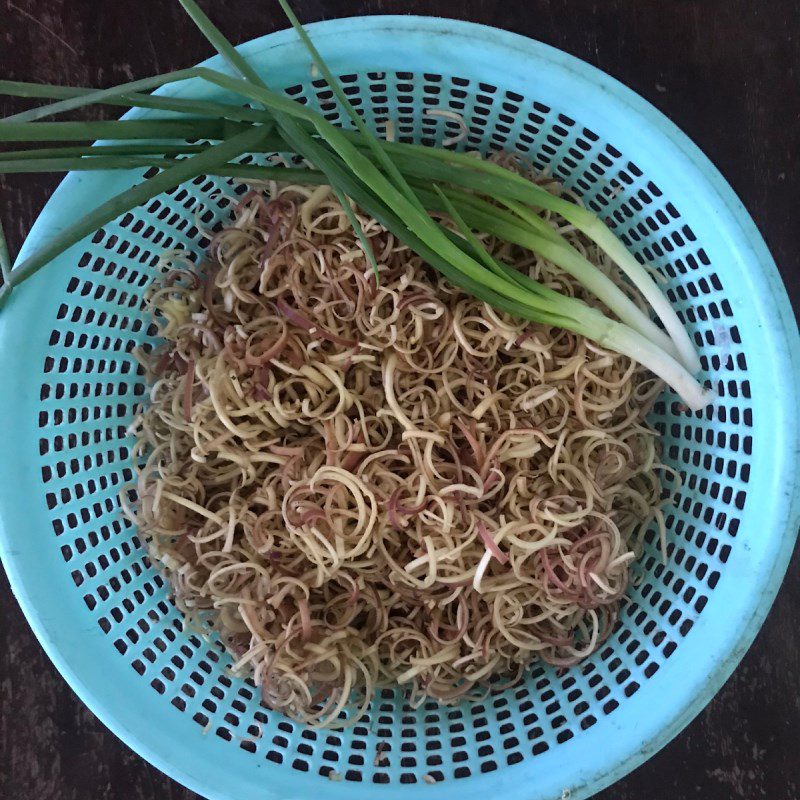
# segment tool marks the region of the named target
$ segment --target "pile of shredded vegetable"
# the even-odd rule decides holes
[[[125,506],[147,541],[152,558],[169,578],[176,603],[193,623],[218,633],[234,658],[234,672],[254,678],[268,706],[311,724],[339,727],[359,719],[379,686],[401,684],[413,705],[430,698],[447,704],[513,684],[536,658],[566,668],[592,653],[612,630],[644,529],[654,518],[663,529],[658,438],[644,418],[663,385],[643,368],[570,332],[514,319],[455,289],[369,217],[358,215],[379,264],[378,282],[338,200],[325,188],[269,186],[249,192],[238,204],[231,224],[214,234],[205,260],[195,268],[180,252],[165,255],[163,275],[146,297],[166,343],[140,356],[150,385],[149,401],[134,424],[140,466],[136,501]],[[482,237],[491,254],[561,292],[594,302],[571,277],[517,246]],[[546,218],[582,253],[609,273],[596,246],[558,218]]]

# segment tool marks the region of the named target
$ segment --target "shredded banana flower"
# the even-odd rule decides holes
[[[362,717],[378,687],[401,683],[412,706],[432,698],[446,705],[515,683],[535,659],[567,668],[594,652],[613,628],[647,524],[654,519],[663,527],[658,439],[644,418],[663,385],[637,364],[571,333],[510,318],[453,288],[371,218],[359,217],[381,270],[378,284],[342,207],[326,188],[289,187],[244,195],[229,225],[214,233],[205,259],[195,272],[174,258],[146,296],[165,343],[139,355],[150,389],[148,402],[133,426],[139,467],[135,502],[124,502],[189,621],[221,636],[240,675],[253,677],[268,706],[313,725],[343,728]],[[587,299],[577,282],[530,252],[486,236],[483,243],[494,255],[560,291]],[[602,254],[577,231],[565,231],[572,244],[602,267]],[[548,219],[564,233],[563,219]]]

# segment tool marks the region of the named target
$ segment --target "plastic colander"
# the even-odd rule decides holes
[[[140,301],[161,250],[181,246],[200,254],[207,242],[198,229],[228,216],[235,187],[221,180],[199,178],[115,221],[64,255],[13,293],[0,318],[0,414],[4,427],[0,465],[0,545],[12,586],[43,647],[71,685],[97,716],[143,757],[197,792],[217,800],[292,798],[477,798],[584,798],[632,769],[677,733],[712,697],[750,644],[776,593],[794,541],[798,523],[798,334],[782,284],[762,239],[733,192],[699,150],[646,102],[598,70],[542,44],[490,28],[430,18],[369,16],[308,26],[319,48],[371,125],[390,116],[399,135],[432,144],[453,133],[454,121],[424,114],[426,108],[452,109],[465,117],[470,148],[516,150],[569,185],[613,226],[628,247],[663,273],[667,294],[692,334],[718,398],[712,407],[689,414],[668,391],[652,416],[664,437],[664,458],[684,476],[674,507],[668,510],[668,561],[663,564],[652,536],[640,564],[642,582],[632,591],[613,636],[585,663],[564,673],[536,665],[523,684],[475,704],[409,709],[396,691],[382,691],[364,720],[346,732],[313,731],[261,706],[253,684],[230,676],[222,647],[183,630],[181,617],[118,506],[119,489],[132,478],[129,422],[146,389],[130,351],[154,335]],[[328,88],[312,74],[308,56],[292,32],[281,32],[242,45],[242,51],[271,84],[341,120]],[[27,254],[80,213],[136,181],[139,173],[69,174],[47,205],[26,243]],[[170,93],[223,97],[199,82],[169,88]]]

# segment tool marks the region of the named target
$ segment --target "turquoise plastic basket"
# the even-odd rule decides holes
[[[650,105],[596,69],[539,43],[493,29],[444,20],[408,17],[369,17],[310,25],[315,41],[371,124],[390,115],[400,136],[432,143],[451,133],[452,121],[423,115],[424,108],[449,108],[465,116],[471,148],[518,150],[578,191],[589,206],[610,220],[627,246],[663,272],[669,296],[701,350],[705,373],[720,395],[713,407],[691,415],[667,392],[653,415],[665,438],[665,458],[684,475],[676,506],[668,513],[668,563],[664,566],[652,541],[642,560],[643,580],[625,606],[615,633],[588,662],[563,674],[537,666],[523,685],[477,704],[409,710],[391,690],[376,699],[365,722],[345,732],[312,731],[260,706],[253,685],[229,677],[222,648],[185,632],[163,584],[118,509],[117,492],[132,477],[127,425],[145,390],[130,350],[153,335],[139,300],[161,249],[180,246],[201,252],[196,214],[206,225],[229,214],[230,184],[200,178],[105,227],[13,293],[0,318],[0,415],[6,424],[0,465],[0,546],[14,591],[43,646],[69,683],[98,717],[142,756],[187,786],[215,800],[298,798],[322,793],[329,798],[526,798],[584,798],[632,769],[674,736],[710,700],[752,641],[784,574],[798,525],[798,334],[778,273],[758,232],[730,188],[695,146]],[[241,50],[270,82],[341,120],[327,87],[312,75],[307,55],[292,33],[282,32],[243,45]],[[70,174],[51,199],[25,245],[30,252],[83,209],[132,184],[137,174]],[[170,92],[221,96],[199,83],[170,88]]]

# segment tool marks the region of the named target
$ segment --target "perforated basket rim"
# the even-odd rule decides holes
[[[754,478],[751,490],[765,499],[757,515],[764,534],[763,549],[753,553],[752,573],[740,576],[752,584],[750,593],[728,588],[731,617],[740,621],[739,628],[714,626],[701,616],[692,634],[708,641],[708,652],[725,656],[717,661],[703,658],[660,708],[649,708],[635,732],[621,735],[622,714],[606,721],[618,736],[595,728],[587,734],[603,747],[571,776],[572,797],[576,800],[597,791],[636,767],[678,733],[710,700],[748,649],[774,598],[788,564],[800,517],[798,482],[800,340],[781,279],[761,237],[737,197],[706,157],[668,120],[643,99],[602,72],[547,45],[489,27],[436,18],[396,16],[348,18],[308,26],[323,55],[340,74],[352,69],[345,50],[360,41],[359,61],[396,65],[401,56],[427,48],[448,56],[452,74],[479,73],[476,63],[496,70],[501,63],[509,75],[508,89],[529,84],[536,64],[554,80],[569,81],[573,92],[585,92],[587,113],[581,121],[603,130],[624,125],[633,115],[641,125],[639,161],[646,162],[648,147],[657,148],[672,174],[681,173],[692,190],[692,204],[702,206],[742,266],[742,285],[731,289],[751,304],[751,314],[770,322],[762,332],[770,357],[754,358],[751,373],[771,389],[771,417],[758,420],[761,435],[782,431],[782,438],[760,442],[754,430],[753,465],[770,466]],[[35,544],[28,535],[37,533],[26,485],[37,486],[40,479],[32,465],[15,458],[26,443],[23,407],[31,417],[38,401],[22,377],[26,365],[41,352],[40,331],[26,330],[22,323],[33,319],[47,296],[48,275],[59,266],[51,265],[14,294],[0,319],[0,374],[4,376],[0,400],[0,413],[9,426],[0,462],[0,553],[15,595],[45,651],[73,689],[102,722],[145,759],[193,790],[217,798],[240,799],[246,795],[232,773],[222,785],[218,774],[204,765],[203,750],[214,743],[193,743],[190,756],[121,699],[125,686],[104,686],[101,668],[83,658],[81,640],[64,635],[58,623],[61,596],[58,576],[41,574]],[[525,782],[545,779],[522,765],[451,784],[359,787],[392,798],[456,791],[467,800],[482,797],[488,791],[513,797],[544,796]],[[20,257],[32,251],[62,223],[70,194],[80,190],[83,174],[69,174],[35,223]],[[281,63],[307,63],[292,31],[283,31],[245,43],[239,50],[247,57],[280,53]],[[286,778],[260,790],[264,799],[299,795],[303,777],[286,769]],[[353,785],[332,783],[324,789],[333,798],[352,796]],[[109,194],[125,185],[125,176],[113,176],[108,180]],[[644,710],[640,695],[631,699],[630,713]],[[203,63],[220,69],[222,61],[215,57]],[[78,251],[74,249],[60,260],[67,263]],[[178,94],[182,90],[172,86],[166,92]],[[95,626],[85,636],[98,635]]]

